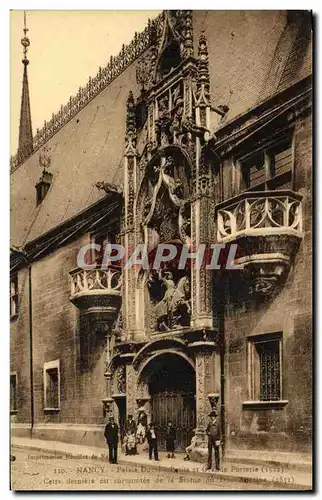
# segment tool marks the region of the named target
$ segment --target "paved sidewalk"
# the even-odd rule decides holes
[[[281,466],[285,469],[293,469],[310,472],[312,471],[312,455],[308,453],[292,453],[279,451],[249,450],[230,449],[226,451],[225,460],[228,461],[239,461],[243,463],[247,463],[260,464],[264,462],[268,463],[272,465]]]
[[[271,454],[264,452],[246,452],[237,450],[229,453],[228,458],[224,460],[220,472],[205,471],[205,464],[183,460],[183,454],[178,454],[175,459],[166,459],[166,453],[160,453],[160,462],[150,461],[145,451],[135,456],[126,456],[119,452],[118,464],[124,466],[124,473],[127,467],[139,466],[143,472],[148,472],[148,468],[156,468],[160,471],[169,471],[187,474],[193,476],[204,476],[209,482],[209,476],[225,481],[243,482],[248,484],[248,489],[253,484],[263,484],[263,491],[269,485],[282,489],[299,490],[312,490],[312,474],[309,468],[309,461],[307,455],[303,463],[308,470],[298,470],[297,466],[301,456],[291,458],[289,454],[275,454],[273,460]],[[11,442],[12,446],[37,450],[57,455],[67,455],[71,457],[88,457],[106,461],[107,448],[91,447],[54,441],[12,437]],[[284,461],[289,457],[288,467],[283,466],[282,462],[278,462],[278,458],[282,457]],[[263,459],[259,460],[262,455]]]

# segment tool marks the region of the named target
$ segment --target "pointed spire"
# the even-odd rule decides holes
[[[19,132],[18,155],[23,158],[27,158],[33,151],[33,141],[31,117],[29,90],[27,68],[29,61],[27,58],[27,53],[30,42],[29,38],[27,36],[28,29],[26,26],[26,13],[24,10],[24,37],[20,40],[23,47],[23,56],[22,62],[24,66],[23,74],[22,91],[21,104],[20,117]]]
[[[127,138],[132,137],[136,135],[135,118],[135,104],[133,95],[132,91],[130,91],[128,96],[127,103],[126,125],[126,134]]]
[[[206,36],[204,31],[202,31],[199,38],[198,59],[198,66],[197,89],[197,105],[209,106],[210,90],[210,79],[209,75],[208,54],[208,48]]]
[[[192,11],[190,10],[186,10],[183,15],[184,19],[184,55],[185,57],[189,57],[193,56],[193,30]]]

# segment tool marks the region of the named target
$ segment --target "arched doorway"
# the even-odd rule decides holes
[[[149,368],[149,374],[148,387],[151,398],[151,418],[154,422],[159,430],[159,446],[161,450],[165,448],[165,433],[167,422],[171,419],[177,430],[177,434],[176,447],[177,451],[183,451],[190,443],[196,423],[195,396],[195,372],[190,363],[181,356],[173,353],[165,353],[157,356],[148,364]]]

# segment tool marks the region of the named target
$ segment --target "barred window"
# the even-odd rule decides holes
[[[16,412],[17,410],[17,373],[15,372],[10,374],[10,411],[12,412]]]
[[[44,364],[44,402],[45,410],[59,410],[60,406],[60,367],[59,360],[55,360]]]
[[[14,318],[17,317],[19,311],[18,310],[19,305],[18,286],[18,275],[16,274],[10,277],[10,318]]]
[[[281,334],[268,334],[254,338],[249,341],[249,351],[250,385],[251,399],[255,401],[277,401],[282,399],[282,378],[281,374],[282,358],[282,338]]]
[[[261,191],[283,189],[292,189],[292,174],[293,164],[292,143],[291,138],[284,138],[279,142],[265,149],[246,155],[238,161],[241,163],[242,179],[242,190],[257,190]]]

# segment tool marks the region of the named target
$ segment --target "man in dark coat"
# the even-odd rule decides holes
[[[217,411],[213,411],[209,414],[210,420],[207,427],[206,432],[208,436],[208,463],[207,470],[210,470],[212,467],[212,451],[214,448],[215,456],[215,464],[216,470],[220,470],[220,457],[219,453],[221,436],[220,426],[218,418],[218,414]]]
[[[166,443],[167,458],[175,458],[174,453],[175,448],[176,432],[175,428],[173,426],[172,421],[169,421],[166,430],[165,438],[166,442]]]
[[[155,461],[159,461],[158,454],[157,432],[157,431],[153,423],[152,422],[149,424],[149,428],[147,432],[147,439],[149,447],[149,458],[151,461],[152,457],[152,453],[154,453],[154,457]]]
[[[117,463],[117,459],[118,437],[118,426],[115,422],[113,417],[109,417],[109,423],[106,425],[104,433],[105,438],[109,448],[109,461],[112,465]]]

